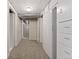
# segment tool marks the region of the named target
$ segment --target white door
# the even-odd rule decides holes
[[[37,28],[36,30],[37,25],[37,21],[35,20],[29,20],[29,40],[36,40],[36,36]]]

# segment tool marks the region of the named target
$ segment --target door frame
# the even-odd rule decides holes
[[[51,58],[57,59],[57,6],[55,5],[52,9],[52,37],[53,35],[52,40],[52,53],[53,57]],[[55,13],[55,17],[54,15]],[[54,13],[54,14],[53,15],[53,13]],[[53,18],[53,16],[54,16],[54,17]]]

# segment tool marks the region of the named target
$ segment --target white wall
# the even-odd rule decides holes
[[[8,19],[7,19],[7,32],[9,33],[7,34],[8,36],[7,36],[7,42],[9,43],[7,45],[8,56],[9,56],[9,54],[14,47],[17,46],[21,39],[21,34],[23,33],[21,32],[21,20],[18,18],[16,11],[14,9],[11,4],[8,2]],[[14,11],[14,14],[13,17],[14,19],[9,19],[12,18],[12,17],[10,17],[9,8],[11,8]],[[11,32],[11,26],[13,25],[14,30],[13,30],[14,31],[14,40],[10,34],[12,34],[12,32]],[[12,42],[12,39],[13,39],[13,41],[15,41],[15,42]],[[14,23],[11,25],[11,22]],[[13,20],[12,22],[11,20]],[[14,44],[14,45],[11,45]],[[10,21],[11,21],[11,22]]]
[[[15,45],[17,46],[20,41],[22,38],[22,31],[21,33],[22,29],[22,24],[21,26],[22,23],[20,19],[19,19],[17,15],[15,15]]]
[[[53,44],[52,40],[53,41],[52,28],[52,19],[53,21],[52,16],[52,10],[54,6],[55,8],[57,1],[58,0],[52,0],[46,7],[42,13],[43,13],[43,26],[42,24],[43,28],[43,47],[45,51],[50,58],[51,59],[53,58],[53,54],[52,54],[53,52],[52,47],[53,49],[52,45],[53,47],[52,42]]]
[[[7,25],[7,56],[9,56],[9,52],[10,46],[10,25],[9,27],[10,23],[10,18],[9,7],[9,2],[8,5],[8,9],[7,7],[8,11],[7,13],[8,13]]]
[[[46,52],[51,59],[52,57],[52,20],[50,18],[50,13],[48,9],[48,5],[45,9],[45,10],[43,14],[43,47]]]
[[[58,22],[61,21],[67,20],[72,18],[72,0],[58,0],[57,11],[57,20]],[[62,10],[61,11],[61,9],[62,9]]]
[[[10,28],[10,50],[15,46],[14,42],[15,44],[15,36],[14,38],[15,34],[15,31],[14,33],[15,27],[14,21],[15,19],[15,14],[14,13],[10,13],[10,26],[9,24]]]
[[[37,38],[38,42],[42,43],[43,41],[43,19],[42,18],[38,18],[37,23],[37,33],[38,37]]]

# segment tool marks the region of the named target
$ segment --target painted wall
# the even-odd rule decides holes
[[[9,52],[10,46],[10,15],[9,10],[10,6],[9,8],[9,4],[8,2],[8,6],[7,10],[8,8],[7,14],[8,12],[7,24],[7,56],[9,56]]]
[[[53,47],[53,40],[52,27],[52,19],[53,21],[52,16],[52,10],[54,6],[55,8],[57,1],[58,0],[51,0],[51,1],[46,7],[43,11],[42,13],[43,15],[43,20],[42,18],[43,22],[42,24],[43,28],[43,32],[42,30],[43,34],[43,38],[42,43],[43,41],[43,47],[45,51],[50,58],[51,59],[53,59],[54,55],[53,54],[53,49],[52,51]]]
[[[22,24],[21,26],[22,23],[20,19],[19,19],[17,15],[15,15],[15,45],[17,46],[20,41],[21,41],[22,37],[22,31],[21,33],[22,29]]]
[[[7,26],[8,28],[7,28],[7,32],[9,33],[7,34],[7,42],[8,44],[7,44],[7,52],[8,52],[8,57],[10,52],[11,52],[11,50],[18,45],[21,39],[22,32],[21,32],[21,20],[18,18],[16,11],[14,9],[11,4],[8,2],[8,19],[7,19]],[[11,8],[14,11],[14,14],[13,17],[12,17],[12,14],[9,13],[9,8]],[[13,32],[12,32],[12,28],[14,29]],[[11,18],[13,18],[12,20]],[[14,40],[15,42],[13,42]],[[12,34],[12,33],[14,33]],[[13,35],[14,34],[14,36]],[[13,27],[12,27],[13,26]],[[12,27],[12,28],[11,27]],[[11,34],[12,34],[12,35]]]
[[[72,0],[58,0],[57,9],[57,21],[60,22],[58,21],[63,21],[69,19],[73,18],[72,17]]]
[[[43,47],[46,52],[51,59],[52,57],[52,20],[50,18],[50,13],[48,7],[48,5],[45,9],[44,13],[43,14]]]
[[[15,14],[14,13],[10,13],[10,26],[9,24],[10,28],[10,50],[15,46],[14,42],[15,44],[15,31],[14,33],[15,29],[15,20],[14,22],[15,18]]]
[[[37,38],[38,42],[42,43],[43,41],[43,19],[42,18],[38,18],[37,23],[37,31],[38,35],[37,33],[38,37]]]

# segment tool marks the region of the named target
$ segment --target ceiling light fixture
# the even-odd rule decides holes
[[[26,10],[27,11],[29,12],[33,10],[32,9],[31,7],[27,7]]]

